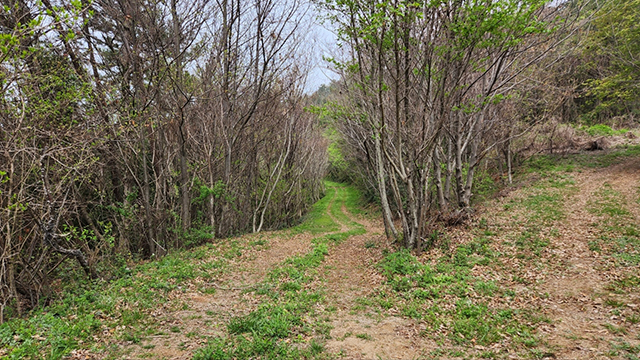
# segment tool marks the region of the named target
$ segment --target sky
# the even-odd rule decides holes
[[[321,85],[330,83],[330,81],[338,79],[338,75],[330,69],[327,62],[322,59],[323,56],[333,56],[335,51],[336,37],[334,33],[325,25],[317,23],[312,28],[313,33],[311,37],[314,44],[315,59],[313,67],[308,76],[305,91],[309,94],[311,94],[317,90]]]

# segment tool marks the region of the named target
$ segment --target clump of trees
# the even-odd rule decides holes
[[[59,267],[67,258],[76,259],[90,277],[105,275],[100,270],[117,259],[160,256],[173,248],[197,245],[207,239],[285,226],[298,220],[315,200],[321,197],[327,144],[312,115],[304,110],[307,99],[303,92],[306,72],[304,56],[310,4],[299,0],[257,0],[249,3],[241,0],[107,0],[85,1],[47,0],[40,1],[6,0],[0,15],[0,318],[19,313],[47,298]]]
[[[571,105],[570,120],[583,122],[589,124],[607,123],[613,118],[625,118],[620,124],[626,127],[638,120],[640,113],[640,42],[640,30],[637,25],[640,21],[640,2],[633,0],[614,0],[605,2],[600,8],[589,9],[587,21],[577,38],[580,42],[576,45],[572,59],[561,64],[573,81],[570,94],[567,98],[567,103]]]
[[[345,57],[332,59],[336,69],[341,72],[339,95],[326,108],[342,136],[344,157],[359,170],[364,184],[375,191],[381,205],[387,235],[411,249],[430,242],[430,221],[436,213],[451,223],[465,218],[470,210],[476,173],[482,160],[489,154],[503,154],[510,172],[512,158],[511,143],[539,120],[513,110],[527,101],[526,94],[530,89],[523,80],[533,65],[538,64],[570,34],[570,27],[578,18],[579,11],[569,11],[567,4],[548,5],[546,1],[531,0],[523,1],[500,0],[480,1],[384,1],[330,0],[323,3],[337,29]],[[401,229],[395,228],[394,219],[399,219]]]

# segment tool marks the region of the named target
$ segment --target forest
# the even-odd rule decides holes
[[[569,290],[606,305],[620,324],[602,323],[608,335],[581,347],[602,349],[603,358],[637,359],[640,353],[636,288],[640,253],[638,158],[640,151],[640,1],[445,0],[2,0],[0,27],[0,358],[121,358],[132,357],[218,359],[261,358],[557,358],[593,358],[593,354],[564,352],[563,344],[538,333],[556,318],[514,305],[515,294],[553,301],[555,293],[522,273],[543,262],[564,278],[578,260],[553,258],[568,244],[578,244],[571,234],[584,234],[584,257],[602,263],[584,265],[607,274],[594,288]],[[424,333],[406,346],[415,352],[399,353],[382,347],[386,340],[361,328],[336,335],[359,310],[379,316],[376,326],[392,320],[405,327],[428,327],[421,332],[442,332],[435,348]],[[169,332],[183,337],[178,353],[137,353],[172,346],[143,342]],[[331,54],[319,52],[314,34],[321,25],[336,35]],[[334,73],[334,79],[311,92],[308,85],[316,63]],[[351,280],[363,287],[362,294],[347,293],[348,281],[330,274],[350,265],[358,269]],[[225,313],[210,321],[227,329],[198,334],[203,324],[184,325],[220,311]],[[155,310],[167,316],[155,333],[144,333]],[[475,270],[492,268],[509,280],[478,278]],[[244,309],[238,314],[218,309],[231,303]],[[194,294],[207,299],[208,308],[194,306]],[[192,313],[176,325],[178,308]],[[605,292],[620,295],[601,300]]]

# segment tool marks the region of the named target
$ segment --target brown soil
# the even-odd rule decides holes
[[[622,277],[622,272],[638,274],[638,268],[619,269],[612,265],[606,257],[589,249],[589,243],[599,236],[600,217],[588,211],[588,204],[598,190],[606,183],[625,197],[626,208],[634,215],[636,221],[640,219],[640,206],[637,200],[640,183],[640,159],[635,158],[604,169],[587,170],[574,175],[576,191],[567,197],[564,211],[566,218],[554,222],[553,226],[557,231],[557,236],[549,236],[550,244],[539,259],[529,264],[512,259],[505,261],[506,268],[511,270],[512,274],[494,274],[492,279],[502,281],[501,285],[515,289],[521,302],[528,307],[540,310],[551,319],[551,324],[538,326],[538,332],[557,359],[610,359],[611,344],[621,339],[634,346],[639,344],[640,325],[625,323],[625,318],[634,313],[638,315],[637,310],[640,306],[640,297],[636,294],[619,295],[610,293],[606,288],[611,282]],[[500,213],[499,208],[512,197],[517,196],[524,190],[516,190],[507,197],[491,205],[483,212],[488,215],[495,214],[490,220],[504,230],[516,232],[511,218],[519,214],[510,213],[511,217]],[[606,306],[606,301],[614,299],[628,305],[621,310],[621,315],[613,315],[611,306]],[[610,325],[626,329],[626,334],[615,334],[606,328]],[[515,284],[509,278],[514,274],[525,280],[525,285]]]
[[[567,269],[550,274],[539,288],[540,292],[548,292],[550,296],[544,302],[545,311],[555,321],[547,336],[548,341],[559,348],[557,355],[564,359],[609,359],[610,344],[616,337],[604,326],[608,324],[627,328],[628,333],[622,337],[633,345],[638,344],[639,325],[626,326],[625,315],[629,315],[635,307],[640,306],[640,298],[637,294],[625,295],[614,295],[605,289],[606,285],[622,275],[596,252],[590,250],[588,243],[597,237],[598,217],[588,211],[588,202],[598,190],[608,183],[625,197],[627,208],[634,214],[635,220],[639,220],[640,208],[637,201],[637,192],[640,185],[640,159],[632,159],[621,164],[607,168],[585,172],[577,178],[578,193],[570,198],[566,206],[567,219],[561,222],[559,228],[560,234],[551,245],[559,263],[565,263]],[[612,315],[610,307],[604,306],[605,300],[613,298],[624,302],[628,307],[622,310],[621,316]],[[627,269],[637,273],[637,269]]]
[[[383,224],[366,219],[354,219],[365,226],[367,233],[349,238],[331,251],[325,262],[328,299],[329,305],[337,308],[331,319],[332,328],[326,347],[328,351],[348,359],[412,359],[422,355],[425,350],[434,347],[419,333],[427,327],[417,321],[396,316],[382,317],[375,313],[369,312],[353,311],[358,299],[371,294],[381,283],[383,279],[374,266],[382,258],[382,249],[386,247]]]
[[[282,262],[288,257],[309,252],[312,236],[308,234],[299,234],[292,236],[284,236],[275,232],[264,232],[260,237],[269,239],[268,247],[256,250],[244,250],[241,258],[230,265],[233,270],[213,282],[204,286],[216,289],[214,294],[203,294],[194,286],[181,293],[177,294],[183,302],[185,310],[173,311],[159,311],[153,315],[160,319],[158,330],[163,334],[147,337],[139,344],[125,343],[119,344],[121,352],[126,353],[123,359],[138,359],[142,357],[158,359],[191,359],[195,350],[205,346],[207,337],[224,335],[226,325],[232,317],[246,314],[255,309],[260,302],[253,294],[243,291],[254,285],[258,284],[274,266]],[[249,242],[256,239],[256,235],[246,235],[238,241]]]

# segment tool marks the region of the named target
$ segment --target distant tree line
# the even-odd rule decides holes
[[[52,283],[68,257],[78,262],[90,277],[105,275],[102,271],[118,259],[161,256],[171,249],[197,245],[209,239],[282,227],[296,222],[322,194],[322,178],[325,172],[327,142],[312,115],[304,110],[308,98],[303,92],[307,62],[304,58],[311,4],[300,0],[193,0],[110,0],[80,1],[52,0],[4,0],[0,20],[0,319],[37,305],[50,294]]]

